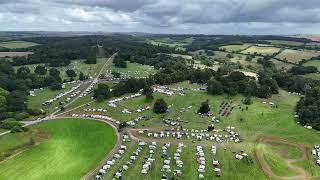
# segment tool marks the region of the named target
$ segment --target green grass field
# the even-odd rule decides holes
[[[266,40],[269,42],[273,45],[279,45],[294,46],[301,46],[305,44],[301,42],[292,41],[278,40]]]
[[[49,138],[41,143],[30,148],[3,162],[0,162],[0,179],[14,180],[23,179],[71,179],[78,179],[96,166],[114,146],[116,138],[112,128],[101,122],[91,120],[73,119],[59,119],[40,123],[31,127],[33,129],[41,129],[48,133]],[[15,141],[20,141],[19,134],[10,134],[0,138],[6,139],[6,143],[2,145],[0,151],[17,142]]]
[[[10,49],[22,48],[26,48],[34,46],[39,45],[39,44],[31,42],[19,41],[10,41],[6,42],[0,42],[0,47],[2,47]]]
[[[303,66],[312,66],[317,67],[320,71],[320,59],[315,60],[309,61],[303,64]]]
[[[247,49],[243,51],[241,51],[241,53],[248,54],[253,54],[255,53],[263,55],[271,55],[280,51],[280,48],[278,48],[270,46],[252,46]]]
[[[142,77],[146,77],[151,74],[155,74],[157,70],[155,70],[153,66],[144,65],[136,63],[127,62],[127,68],[124,68],[116,67],[110,60],[107,65],[106,71],[107,70],[109,70],[119,72],[119,73],[128,75],[131,77],[137,77],[135,78]]]
[[[287,59],[286,60],[293,63],[297,63],[299,62],[303,59],[309,59],[313,57],[319,56],[320,54],[320,52],[315,51],[303,50],[298,50],[286,49],[283,51],[275,57],[283,60]]]
[[[70,69],[74,70],[77,74],[79,77],[79,73],[82,72],[86,75],[91,76],[93,76],[92,77],[96,75],[102,67],[105,62],[106,62],[106,58],[97,58],[97,63],[95,64],[85,64],[83,61],[85,60],[73,60],[70,65],[61,67],[55,67],[60,71],[60,75],[62,79],[70,80],[66,73],[66,70]],[[32,65],[25,65],[27,68],[28,66],[32,73],[35,69],[38,65],[45,65],[43,64],[34,64]],[[17,69],[22,66],[14,66],[15,70],[17,70]],[[52,67],[46,66],[47,70],[48,70]]]
[[[228,45],[220,47],[221,48],[225,49],[227,52],[239,52],[246,49],[252,45],[253,44],[244,44],[240,45]]]

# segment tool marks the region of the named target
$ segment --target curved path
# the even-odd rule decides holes
[[[305,180],[310,178],[310,175],[302,168],[294,165],[294,163],[305,160],[308,160],[307,153],[307,146],[301,143],[296,142],[285,139],[273,137],[262,137],[258,138],[257,143],[255,149],[255,154],[258,162],[265,175],[269,178],[285,180]],[[287,177],[288,176],[279,176],[275,174],[272,171],[264,159],[264,153],[259,151],[257,148],[257,144],[261,142],[273,142],[291,145],[296,147],[300,149],[302,153],[301,157],[298,159],[289,159],[285,161],[285,163],[289,169],[293,171],[298,173],[299,175]]]

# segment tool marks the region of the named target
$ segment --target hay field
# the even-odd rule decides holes
[[[257,46],[253,46],[243,51],[241,51],[241,53],[248,54],[253,54],[255,53],[263,55],[271,55],[280,51],[280,48],[278,48],[270,46],[263,46],[265,47]]]
[[[0,47],[2,47],[10,49],[25,48],[26,48],[34,46],[39,45],[39,44],[31,42],[21,41],[10,41],[6,42],[0,42]]]
[[[284,60],[286,59],[289,62],[295,63],[299,63],[302,59],[309,59],[313,57],[319,56],[320,54],[320,52],[315,51],[303,50],[298,50],[286,49],[283,51],[275,57]]]

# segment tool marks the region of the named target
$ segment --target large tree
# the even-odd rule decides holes
[[[65,71],[67,72],[66,73],[68,77],[69,77],[71,81],[74,80],[74,79],[77,75],[75,71],[70,69],[69,69]]]
[[[39,65],[35,68],[35,73],[39,75],[45,75],[47,73],[47,69],[43,66]]]
[[[154,104],[153,110],[154,112],[159,114],[164,113],[166,112],[168,108],[167,103],[163,100],[165,99],[160,98],[162,99],[157,99],[155,103]]]
[[[212,80],[208,81],[207,86],[208,84],[207,88],[207,92],[210,94],[214,95],[218,95],[223,94],[224,90],[223,92],[223,87],[221,83],[218,81],[214,79],[210,79]]]
[[[210,110],[209,102],[207,99],[206,101],[202,102],[200,107],[198,111],[198,113],[203,114],[205,114],[209,112]]]
[[[108,85],[107,84],[103,84],[102,83],[98,84],[98,85],[96,89],[94,89],[94,93],[93,97],[100,101],[105,100],[103,99],[107,99],[111,97],[111,93]]]

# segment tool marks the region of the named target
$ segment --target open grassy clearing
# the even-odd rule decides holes
[[[228,52],[239,52],[246,49],[252,45],[253,44],[244,44],[240,45],[230,45],[222,46],[219,48],[224,49]]]
[[[109,60],[106,70],[108,70],[115,71],[127,76],[139,78],[140,77],[146,77],[150,75],[151,74],[155,74],[156,72],[156,71],[153,66],[144,65],[136,63],[127,62],[127,68],[123,68],[117,67],[110,61]]]
[[[184,46],[188,45],[192,43],[193,39],[192,37],[188,38],[185,38],[187,39],[177,41],[170,38],[156,38],[146,39],[147,43],[149,43],[153,45],[159,46],[163,46],[176,47],[176,49],[185,50]]]
[[[286,60],[293,63],[298,63],[303,59],[309,59],[313,57],[319,56],[320,54],[320,52],[307,50],[299,50],[285,49],[279,54],[275,57],[284,60]]]
[[[33,42],[19,41],[10,41],[6,42],[0,42],[0,46],[5,48],[12,49],[22,48],[26,48],[34,46],[39,45],[39,44]]]
[[[0,52],[0,58],[5,58],[10,57],[8,58],[12,57],[21,56],[26,56],[34,53],[32,52]]]
[[[318,73],[308,73],[310,74],[301,75],[304,77],[316,80],[320,80],[320,74]]]
[[[315,60],[309,61],[303,64],[303,66],[312,66],[317,67],[320,71],[320,59]]]
[[[49,138],[43,142],[19,154],[12,158],[0,163],[0,179],[43,179],[45,176],[45,179],[79,179],[90,170],[94,168],[100,161],[114,146],[116,138],[112,128],[104,123],[92,120],[74,119],[59,119],[40,123],[31,127],[33,129],[39,129],[43,130],[49,134]],[[3,137],[5,139],[10,142],[20,141],[20,138],[10,136],[22,136],[19,134],[10,134]],[[8,147],[10,144],[6,142],[5,146]]]
[[[84,63],[84,60],[73,60],[70,65],[61,67],[54,67],[60,71],[60,75],[63,80],[69,80],[69,78],[66,73],[66,70],[70,69],[74,70],[77,74],[77,76],[79,76],[79,73],[82,72],[86,75],[93,77],[94,76],[98,73],[107,59],[105,58],[97,58],[97,63],[95,64],[88,64]],[[23,65],[30,68],[28,69],[30,69],[32,73],[38,65],[46,66],[47,69],[48,70],[53,67],[51,67],[47,66],[44,64],[34,64],[30,65]],[[15,70],[23,66],[14,66]],[[76,80],[77,78],[77,77],[75,78]]]
[[[278,48],[270,46],[252,46],[247,49],[243,51],[241,51],[241,53],[248,54],[253,54],[255,53],[263,55],[271,55],[280,51],[280,48]]]
[[[302,42],[291,41],[279,40],[265,40],[271,43],[273,45],[279,45],[294,46],[301,46],[305,44]]]
[[[275,65],[277,69],[287,69],[285,70],[291,69],[294,65],[280,61],[276,59],[271,59],[271,60]]]

